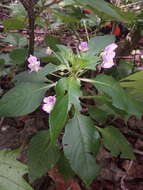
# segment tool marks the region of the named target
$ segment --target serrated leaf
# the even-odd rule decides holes
[[[15,117],[28,114],[36,110],[36,108],[40,105],[45,93],[50,86],[43,83],[33,83],[27,82],[23,83],[21,82],[15,87],[7,92],[0,100],[0,116],[13,117]]]
[[[141,117],[142,113],[143,113],[143,109],[142,108],[137,101],[130,96],[120,85],[119,82],[118,82],[110,76],[102,74],[100,75],[98,75],[95,80],[90,80],[89,78],[89,81],[95,85],[96,88],[100,90],[107,94],[108,96],[112,98],[112,102],[113,106],[117,107],[119,109],[123,110],[132,115],[137,115],[135,116]]]
[[[59,158],[60,154],[60,153],[58,149],[55,145],[50,146],[50,137],[48,129],[37,133],[32,139],[28,147],[28,160],[29,176],[31,181],[33,181],[41,177],[54,167]]]
[[[101,132],[103,139],[103,143],[106,148],[111,151],[111,154],[116,157],[121,153],[121,158],[129,159],[134,160],[135,158],[134,154],[133,153],[132,147],[131,146],[124,136],[123,136],[119,130],[119,129],[116,128],[112,126],[109,126],[105,128],[103,129],[104,128],[99,128],[97,129]]]
[[[28,171],[27,166],[16,160],[17,152],[18,151],[2,150],[0,152],[0,189],[3,190],[10,190],[8,189],[15,190],[33,190],[33,188],[23,179],[23,175],[27,173],[28,173]]]
[[[97,131],[93,126],[93,124],[91,120],[87,117],[80,114],[81,113],[76,113],[74,117],[70,120],[69,121],[66,127],[65,132],[63,139],[63,143],[64,151],[65,155],[69,161],[71,166],[73,170],[84,182],[87,185],[91,184],[92,180],[98,175],[99,167],[96,163],[96,161],[93,155],[91,154],[96,151],[96,147],[98,144],[99,139],[99,135]]]

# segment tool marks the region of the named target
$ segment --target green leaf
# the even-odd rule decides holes
[[[13,49],[10,53],[10,58],[11,58],[13,63],[15,64],[24,63],[26,59],[27,55],[27,49],[23,48],[17,48]]]
[[[14,80],[17,82],[34,82],[38,83],[45,82],[48,80],[45,76],[49,74],[58,70],[59,68],[58,66],[50,63],[48,64],[42,68],[37,72],[33,72],[25,71],[17,75],[16,76]]]
[[[60,97],[57,97],[57,100],[53,110],[50,115],[49,120],[50,129],[51,143],[53,143],[59,135],[62,129],[65,125],[65,123],[67,119],[68,114],[69,98],[68,93]]]
[[[83,180],[86,185],[90,185],[91,183],[98,174],[99,168],[96,163],[96,161],[93,155],[91,154],[96,151],[97,147],[99,144],[99,135],[91,120],[87,117],[80,114],[81,113],[76,113],[74,117],[70,120],[69,121],[66,127],[65,132],[63,139],[63,143],[64,151],[65,155],[69,161],[72,168],[75,173]]]
[[[40,105],[45,93],[50,86],[43,83],[34,83],[24,82],[26,83],[21,83],[19,84],[15,87],[7,92],[0,100],[0,116],[13,117],[24,115],[28,114],[36,110],[38,107]]]
[[[62,174],[65,180],[68,180],[74,177],[75,175],[75,174],[71,168],[71,167],[68,160],[66,158],[64,154],[62,153],[59,160],[57,164],[57,166],[59,170],[60,174]]]
[[[109,126],[105,128],[103,129],[104,128],[99,128],[97,129],[101,132],[103,139],[103,143],[106,148],[111,151],[111,154],[116,157],[121,153],[121,158],[129,159],[134,160],[135,158],[134,154],[133,153],[132,147],[131,146],[124,136],[123,136],[119,130],[119,129],[116,128],[112,126]]]
[[[45,42],[46,46],[50,47],[53,51],[57,51],[58,50],[57,45],[57,44],[61,44],[60,40],[52,36],[49,36],[49,35],[45,37]]]
[[[0,189],[3,190],[33,190],[33,189],[23,178],[24,174],[28,173],[28,171],[27,166],[16,160],[17,155],[17,151],[1,150],[0,153]]]
[[[105,93],[110,97],[112,98],[112,102],[113,106],[117,107],[119,109],[123,110],[132,115],[137,115],[135,116],[141,117],[142,113],[143,113],[143,109],[142,108],[137,101],[130,96],[120,85],[119,82],[118,82],[111,77],[107,75],[101,74],[102,75],[98,75],[95,80],[91,80],[89,79],[88,81],[94,84],[97,88]]]
[[[85,6],[89,8],[94,11],[94,13],[100,17],[101,17],[107,20],[108,18],[108,20],[111,19],[117,21],[117,20],[122,22],[125,21],[124,17],[121,15],[119,11],[118,12],[115,10],[113,5],[111,5],[103,0],[85,0],[79,1],[81,0],[74,0],[77,2],[81,5],[85,7]]]
[[[11,44],[18,47],[22,47],[26,46],[28,42],[27,38],[22,35],[18,33],[8,33],[8,36],[7,34],[6,39],[5,37],[3,41]]]
[[[93,38],[90,39],[89,44],[89,55],[93,55],[98,54],[102,51],[103,51],[104,48],[108,45],[114,42],[115,42],[115,36],[113,35],[106,35],[102,36],[97,36]]]
[[[66,119],[67,121],[68,112],[73,104],[75,108],[80,111],[81,108],[79,98],[82,94],[80,90],[80,82],[78,79],[74,78],[70,77],[72,78],[63,78],[59,80],[56,86],[56,92],[57,100],[53,110],[50,115],[49,119],[50,127],[51,139],[53,143],[59,135],[62,129],[65,125]]]
[[[143,71],[138,71],[140,72],[137,72],[121,80],[120,85],[121,83],[121,86],[125,87],[130,90],[129,92],[139,100],[142,101],[143,99],[143,90],[142,86],[143,82]]]
[[[58,83],[56,87],[56,92],[57,96],[62,96],[65,92],[66,91],[68,92],[69,98],[69,107],[70,109],[71,105],[75,105],[73,106],[79,109],[80,112],[80,107],[81,109],[80,104],[79,97],[82,96],[82,93],[80,89],[80,81],[76,78],[70,77],[72,78],[64,78],[58,81]]]
[[[51,146],[50,143],[50,137],[48,129],[37,133],[32,139],[28,147],[28,160],[29,176],[31,181],[33,181],[41,177],[54,167],[59,158],[60,154],[57,147],[54,145]]]
[[[89,111],[88,111],[90,115],[91,118],[101,123],[107,122],[106,121],[108,117],[109,113],[108,113],[105,111],[101,109],[97,108],[93,106],[90,106],[89,109]]]
[[[13,30],[17,30],[22,29],[26,27],[25,18],[26,17],[12,17],[14,18],[9,18],[4,21],[3,23],[5,31]]]

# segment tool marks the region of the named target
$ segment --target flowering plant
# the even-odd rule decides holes
[[[120,115],[121,117],[128,118],[132,115],[139,117],[142,115],[143,110],[135,99],[122,88],[119,82],[107,74],[102,74],[101,70],[105,71],[113,67],[116,67],[115,58],[115,51],[118,46],[114,41],[114,36],[110,35],[106,36],[98,36],[90,39],[89,42],[81,42],[77,48],[77,53],[75,53],[68,47],[61,45],[57,45],[58,52],[50,51],[60,62],[58,65],[50,63],[43,67],[40,64],[37,57],[31,55],[28,59],[28,67],[30,71],[26,71],[17,75],[15,78],[15,87],[5,94],[0,101],[0,116],[15,117],[28,114],[36,110],[41,105],[42,110],[46,112],[49,117],[49,130],[39,132],[36,136],[34,136],[28,147],[28,159],[29,175],[31,182],[38,178],[39,178],[56,165],[58,168],[58,162],[61,156],[60,146],[62,146],[64,153],[64,158],[68,164],[68,171],[72,171],[82,179],[86,185],[90,185],[98,173],[100,168],[96,161],[96,156],[102,146],[106,147],[114,157],[120,154],[122,158],[131,159],[135,159],[131,146],[117,128],[110,126],[103,128],[99,127],[101,123],[105,123],[109,115]],[[90,102],[84,112],[83,102],[91,99],[94,103],[90,104]],[[54,93],[47,97],[44,93],[52,87]],[[86,85],[90,83],[94,91],[86,91]],[[99,72],[99,75],[88,76],[87,71],[90,71],[94,73]],[[49,76],[55,74],[57,77],[57,81],[52,81]],[[62,142],[56,141],[60,135],[62,138]],[[61,133],[64,129],[64,135]]]

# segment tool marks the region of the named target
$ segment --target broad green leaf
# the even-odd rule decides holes
[[[23,177],[28,171],[27,166],[16,160],[17,155],[17,151],[3,150],[1,150],[0,153],[0,189],[3,190],[33,190],[33,188],[25,181]]]
[[[92,153],[96,151],[99,144],[99,135],[91,120],[87,117],[80,114],[81,113],[76,113],[74,117],[68,121],[65,131],[65,133],[63,139],[63,143],[64,151],[65,155],[69,161],[72,168],[75,173],[83,180],[86,185],[90,185],[95,178],[98,174],[99,170],[99,166],[96,163],[96,161]]]
[[[10,53],[10,58],[11,58],[13,63],[16,64],[24,63],[26,59],[28,51],[27,53],[27,49],[23,48],[17,48],[13,49]]]
[[[37,72],[33,72],[25,71],[17,75],[16,76],[14,80],[18,82],[34,82],[39,83],[48,81],[47,80],[47,78],[45,76],[49,74],[58,70],[59,68],[58,66],[50,63],[48,64],[42,68]]]
[[[123,136],[119,130],[119,129],[116,128],[112,126],[109,126],[105,128],[99,128],[97,129],[101,132],[103,139],[103,143],[106,148],[111,151],[111,154],[116,157],[121,153],[121,158],[130,159],[132,160],[136,158],[135,157],[133,153],[132,147],[131,146],[124,136]]]
[[[125,87],[131,91],[128,91],[138,99],[141,101],[143,100],[143,90],[142,86],[143,82],[143,71],[139,71],[141,72],[137,72],[121,80],[120,85],[121,83],[121,86]]]
[[[62,129],[65,125],[66,119],[67,121],[68,112],[73,104],[75,108],[80,111],[81,109],[79,98],[82,94],[80,90],[80,82],[78,79],[74,78],[70,77],[72,78],[64,78],[58,81],[57,85],[56,86],[56,92],[57,100],[53,110],[50,115],[49,121],[50,125],[50,130],[52,143],[59,136]]]
[[[106,121],[108,117],[109,113],[99,108],[98,108],[91,106],[90,105],[89,109],[88,113],[89,112],[91,118],[101,123],[107,122]]]
[[[27,38],[22,35],[18,33],[8,33],[8,36],[7,34],[6,39],[5,37],[3,41],[11,44],[18,47],[22,47],[26,46],[28,42]]]
[[[50,47],[53,51],[57,51],[58,49],[56,45],[61,43],[60,40],[52,36],[49,36],[49,35],[45,37],[45,42],[46,46]]]
[[[25,28],[26,24],[25,21],[25,17],[12,17],[14,18],[9,18],[4,21],[3,23],[5,31],[13,30],[17,30]]]
[[[59,158],[60,154],[57,147],[54,145],[51,146],[50,143],[50,137],[48,129],[37,133],[32,139],[28,147],[28,160],[29,176],[31,181],[33,181],[41,177],[54,167]]]
[[[93,38],[90,39],[89,44],[89,55],[91,54],[93,55],[98,54],[102,51],[103,51],[106,46],[114,42],[115,40],[115,36],[113,35],[106,35],[102,36],[97,36]]]
[[[88,81],[94,84],[96,88],[102,91],[108,95],[108,96],[112,98],[112,102],[113,106],[117,107],[119,109],[123,110],[132,115],[137,115],[135,116],[141,117],[142,113],[143,113],[143,109],[142,108],[137,101],[130,96],[120,85],[119,82],[118,82],[111,77],[107,75],[101,74],[102,75],[98,75],[93,81],[93,79],[91,80],[89,79]]]
[[[74,78],[70,77],[72,78],[64,78],[58,81],[58,83],[56,87],[56,92],[57,96],[62,96],[65,92],[66,91],[68,92],[69,98],[69,107],[70,109],[71,105],[73,105],[80,110],[81,106],[80,108],[80,104],[79,97],[82,96],[82,93],[80,89],[80,81],[78,79]]]
[[[68,180],[74,177],[75,175],[75,174],[71,168],[71,167],[68,160],[66,158],[64,154],[65,153],[62,153],[59,160],[57,164],[58,169],[60,173],[61,174],[62,174],[65,180]]]
[[[125,21],[124,17],[121,15],[119,11],[118,12],[115,10],[113,4],[112,6],[108,3],[103,0],[85,0],[79,1],[81,0],[75,0],[75,2],[77,2],[81,5],[85,7],[87,7],[94,11],[94,13],[98,15],[99,17],[106,18],[106,20],[109,19],[121,21],[123,21],[121,22]]]
[[[0,100],[0,116],[13,117],[24,115],[28,114],[36,110],[38,107],[40,105],[45,93],[50,86],[43,83],[32,83],[28,82],[22,83],[22,82],[16,86],[12,89],[7,92]]]
[[[60,97],[57,97],[57,100],[53,110],[50,115],[49,120],[50,129],[51,143],[53,143],[60,134],[61,131],[65,125],[65,123],[67,119],[68,114],[69,98],[68,93],[66,93],[66,94]]]

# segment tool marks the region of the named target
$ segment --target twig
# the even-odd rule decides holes
[[[135,5],[143,4],[143,1],[142,0],[140,1],[134,2],[129,4],[120,6],[120,8],[124,8],[131,7]]]
[[[0,128],[4,120],[4,118],[3,116],[0,120]]]
[[[143,156],[143,151],[137,150],[138,149],[134,149],[133,152],[137,154],[139,154]]]
[[[131,168],[133,164],[133,160],[131,161],[130,162],[125,175],[121,178],[121,189],[124,190],[128,190],[125,186],[125,185],[124,181],[127,176],[129,171]]]

